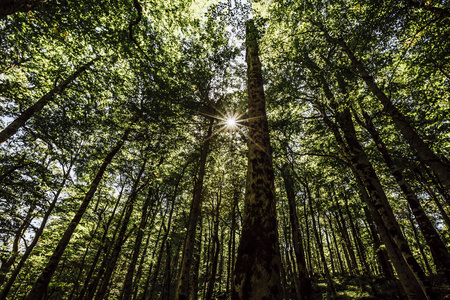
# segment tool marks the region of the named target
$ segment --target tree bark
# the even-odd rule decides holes
[[[183,254],[176,293],[175,300],[189,300],[189,283],[190,273],[193,261],[193,255],[196,236],[197,223],[201,212],[203,183],[205,174],[206,161],[209,150],[210,140],[212,136],[212,132],[214,121],[215,120],[210,116],[208,131],[203,143],[199,164],[198,174],[194,185],[193,196],[188,222],[188,226],[183,250]]]
[[[303,248],[301,232],[299,226],[299,222],[297,214],[295,199],[295,194],[293,180],[293,175],[291,174],[289,166],[285,165],[281,170],[286,192],[288,201],[289,209],[289,216],[292,228],[292,238],[294,246],[294,250],[297,261],[297,265],[300,283],[300,295],[303,300],[307,300],[311,299],[312,293],[311,279],[309,278],[307,270],[306,265],[305,253]]]
[[[106,295],[110,280],[114,271],[121,252],[122,247],[126,240],[126,234],[130,220],[134,207],[135,202],[141,188],[147,184],[150,179],[149,177],[145,183],[139,187],[139,184],[147,162],[145,158],[140,169],[137,177],[134,183],[124,208],[125,210],[125,214],[123,219],[121,228],[118,235],[113,247],[113,251],[109,260],[108,265],[103,277],[102,282],[98,291],[97,292],[95,299],[102,300]],[[151,195],[154,189],[150,188],[148,198],[153,199]]]
[[[100,57],[98,57],[83,65],[65,80],[39,99],[39,100],[27,109],[21,113],[19,117],[18,117],[3,130],[0,133],[0,145],[7,140],[13,135],[22,127],[24,126],[27,121],[37,113],[41,111],[45,105],[53,99],[53,96],[60,93],[68,87],[72,82],[92,65]]]
[[[247,300],[260,299],[281,299],[283,295],[280,278],[281,264],[281,258],[279,249],[275,200],[274,173],[272,165],[272,157],[268,125],[265,107],[265,99],[257,39],[257,31],[251,19],[246,23],[247,45],[246,59],[248,68],[249,135],[248,150],[248,164],[243,225],[233,281],[232,300],[243,299]]]
[[[380,182],[371,164],[362,147],[357,139],[355,130],[353,126],[349,109],[345,109],[341,114],[340,112],[337,118],[346,139],[350,156],[350,162],[363,181],[373,201],[373,204],[393,240],[402,253],[402,255],[409,266],[411,272],[408,276],[408,268],[402,268],[396,261],[397,256],[391,256],[393,263],[397,265],[400,269],[396,268],[400,278],[404,277],[402,281],[405,291],[410,299],[429,299],[424,285],[425,277],[423,271],[414,258],[396,220]],[[390,248],[387,243],[383,240],[388,248]]]
[[[340,39],[334,39],[330,37],[321,24],[318,25],[324,32],[326,37],[330,42],[338,44],[341,47],[357,70],[362,78],[373,94],[380,102],[383,106],[385,111],[392,119],[394,123],[410,146],[414,150],[415,150],[424,163],[429,166],[444,185],[447,191],[450,191],[450,166],[447,162],[440,159],[429,147],[417,133],[413,127],[405,117],[394,105],[387,95],[379,88],[374,79],[365,68],[363,64],[355,55],[344,40]]]
[[[141,218],[136,239],[134,247],[133,254],[131,261],[128,267],[126,276],[125,276],[122,293],[121,299],[126,300],[131,299],[132,294],[133,282],[136,265],[139,255],[144,234],[145,227],[146,227],[148,219],[148,214],[149,206],[151,206],[152,197],[152,193],[150,192],[145,201],[142,210]]]
[[[416,195],[407,181],[403,173],[396,164],[387,149],[376,129],[371,118],[367,113],[363,112],[365,123],[360,122],[369,132],[391,173],[400,187],[411,209],[428,246],[429,246],[437,271],[444,275],[448,282],[450,282],[450,255],[434,226],[426,214]]]

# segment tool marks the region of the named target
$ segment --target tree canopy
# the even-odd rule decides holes
[[[0,0],[0,299],[369,299],[442,299],[450,294],[450,9],[448,1],[430,0],[377,1],[373,0],[303,1],[127,1]]]

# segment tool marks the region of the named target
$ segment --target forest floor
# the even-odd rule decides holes
[[[389,281],[383,278],[371,278],[364,276],[346,276],[344,277],[338,277],[333,279],[334,285],[338,296],[337,299],[355,299],[376,300],[380,299],[393,300],[402,300],[407,298],[403,294],[400,282],[393,281]],[[450,299],[450,286],[441,284],[441,278],[437,277],[432,277],[430,280],[432,284],[434,293],[433,300],[444,300]],[[313,285],[313,300],[326,299],[331,299],[328,292],[327,283],[325,279],[315,279]]]

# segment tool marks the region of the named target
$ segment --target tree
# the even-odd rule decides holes
[[[247,22],[246,33],[247,37],[246,44],[247,48],[246,55],[248,75],[249,123],[248,167],[245,200],[243,228],[237,256],[233,281],[234,285],[232,299],[261,299],[265,298],[276,299],[283,298],[280,279],[281,263],[278,242],[277,223],[275,207],[275,198],[274,177],[271,154],[272,150],[270,145],[268,124],[266,119],[265,100],[257,39],[258,34],[254,23],[251,19]]]

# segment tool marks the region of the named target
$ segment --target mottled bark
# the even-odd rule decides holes
[[[42,110],[45,105],[52,100],[55,95],[60,93],[67,88],[70,84],[93,64],[93,63],[100,58],[96,58],[85,64],[78,69],[71,75],[65,80],[59,84],[43,96],[35,103],[23,112],[12,122],[4,129],[0,133],[0,145],[7,140],[13,135],[22,127],[24,126],[27,121],[37,113]]]
[[[38,300],[42,299],[46,291],[48,285],[57,267],[66,248],[69,243],[73,233],[74,232],[91,201],[99,185],[104,173],[114,157],[120,150],[130,134],[131,126],[125,130],[125,131],[121,139],[105,158],[87,192],[81,204],[58,243],[49,261],[33,286],[31,290],[25,298],[27,300]]]
[[[293,180],[293,175],[291,174],[289,166],[285,165],[282,169],[282,175],[286,191],[288,201],[289,209],[289,215],[290,221],[292,228],[292,238],[294,246],[294,250],[297,261],[297,265],[300,283],[300,294],[303,300],[307,300],[311,299],[312,290],[311,281],[308,275],[304,250],[303,248],[301,232],[299,226],[299,222],[297,214],[295,199],[295,194]]]
[[[206,161],[209,150],[210,141],[212,134],[212,130],[214,122],[214,118],[209,118],[209,125],[207,134],[204,140],[199,163],[198,174],[194,185],[193,198],[191,205],[185,241],[184,243],[183,254],[175,299],[178,300],[189,300],[189,281],[191,268],[193,261],[193,255],[196,236],[197,223],[201,212],[203,183],[205,172]]]
[[[280,278],[281,259],[279,250],[275,201],[274,173],[272,165],[272,157],[268,125],[265,107],[265,99],[257,39],[257,31],[251,19],[247,24],[247,47],[246,58],[248,69],[248,111],[249,121],[248,164],[243,225],[233,281],[232,300],[243,299],[247,300],[258,299],[281,299],[283,295]]]

